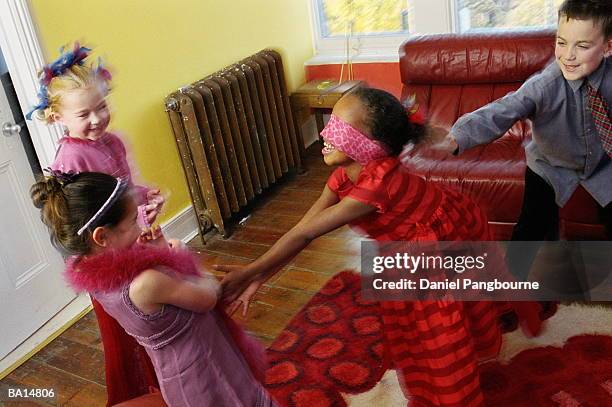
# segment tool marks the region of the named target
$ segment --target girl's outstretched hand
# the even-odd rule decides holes
[[[226,274],[221,281],[224,302],[231,303],[238,299],[249,286],[254,279],[252,274],[247,270],[247,266],[243,265],[213,265],[213,269],[226,273]]]
[[[249,305],[257,291],[264,282],[259,280],[251,283],[241,295],[235,300],[230,303],[226,306],[226,311],[230,316],[235,312],[242,306],[242,317],[246,317]]]

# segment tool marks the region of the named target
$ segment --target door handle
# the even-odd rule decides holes
[[[14,124],[10,122],[6,122],[2,124],[1,131],[4,136],[9,137],[16,135],[20,135],[19,134],[21,130],[21,126],[18,124]]]

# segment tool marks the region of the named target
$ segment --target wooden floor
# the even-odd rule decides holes
[[[204,246],[199,236],[189,243],[190,247],[201,253],[205,264],[236,264],[247,263],[262,254],[285,232],[298,221],[320,194],[331,171],[322,161],[319,148],[316,143],[307,153],[305,163],[308,171],[301,175],[292,175],[270,191],[236,223],[231,237],[227,240],[212,235]],[[268,345],[296,313],[331,276],[342,269],[359,267],[359,237],[345,227],[316,240],[262,288],[243,323],[247,331]],[[90,312],[28,361],[2,380],[2,386],[37,388],[54,388],[58,395],[58,406],[105,406],[106,400],[103,359],[103,353],[95,316]],[[9,406],[48,406],[43,403],[12,403],[3,404]]]

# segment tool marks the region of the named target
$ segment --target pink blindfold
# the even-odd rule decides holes
[[[373,160],[385,157],[389,155],[386,149],[379,144],[336,116],[332,114],[330,119],[326,126],[321,133],[321,137],[327,142],[333,145],[336,149],[341,151],[359,164],[364,165]]]

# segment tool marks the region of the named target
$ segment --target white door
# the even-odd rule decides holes
[[[77,296],[66,286],[61,275],[63,268],[63,259],[50,243],[48,234],[39,217],[39,211],[33,206],[29,197],[29,188],[35,182],[34,177],[18,132],[11,128],[14,122],[4,89],[0,84],[0,333],[0,360],[39,328],[60,310]]]

